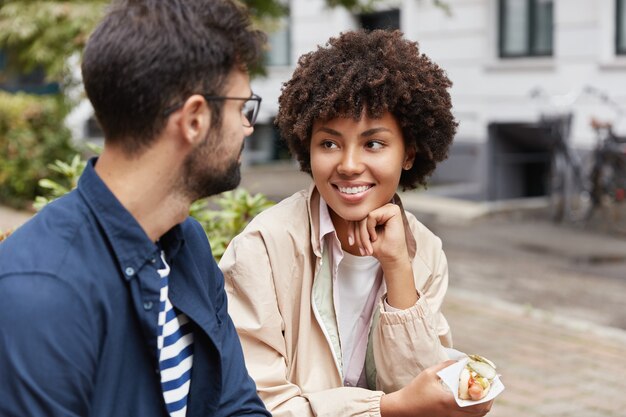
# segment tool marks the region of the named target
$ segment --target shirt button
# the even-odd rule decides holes
[[[160,374],[160,369],[156,368],[155,371],[156,374]]]
[[[131,277],[135,274],[135,270],[131,267],[127,267],[125,270],[125,274],[130,277]]]
[[[153,305],[153,302],[149,301],[147,301],[143,303],[143,305],[144,309],[148,311],[152,309]]]
[[[151,258],[150,261],[153,265],[154,264],[156,263],[156,258]]]
[[[347,382],[346,381],[345,386],[349,387],[353,385],[349,382]]]

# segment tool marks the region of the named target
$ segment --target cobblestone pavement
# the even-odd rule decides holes
[[[579,328],[557,321],[550,315],[544,316],[512,304],[490,303],[472,293],[467,293],[451,290],[448,295],[444,310],[452,328],[455,348],[468,353],[477,353],[495,361],[506,389],[497,399],[489,415],[493,417],[622,417],[626,415],[626,333],[592,326]]]
[[[450,291],[443,311],[451,324],[456,349],[470,353],[479,353],[495,362],[506,389],[497,399],[489,416],[496,417],[606,417],[626,415],[626,338],[626,332],[609,334],[603,330],[588,328],[577,329],[555,322],[548,317],[530,313],[513,305],[491,304],[477,301],[474,294],[466,294]]]
[[[471,222],[471,224],[455,226],[439,223],[431,224],[433,231],[442,239],[450,270],[450,286],[459,289],[479,291],[493,298],[547,311],[554,314],[576,320],[590,321],[600,325],[626,329],[626,239],[559,226],[535,219],[492,219]]]

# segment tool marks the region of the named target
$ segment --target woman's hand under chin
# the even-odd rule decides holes
[[[383,270],[385,282],[387,287],[387,301],[389,305],[399,309],[405,309],[410,307],[417,301],[418,297],[414,282],[411,262],[407,248],[404,223],[401,209],[397,204],[389,203],[371,212],[366,218],[355,222],[348,222],[348,240],[351,245],[355,244],[363,256],[367,255],[374,256],[380,263]]]
[[[355,244],[362,256],[373,256],[378,259],[381,264],[390,263],[394,263],[402,259],[408,258],[408,254],[406,243],[404,226],[400,207],[392,203],[388,203],[381,207],[370,212],[368,216],[361,220],[348,222],[348,239],[351,244]]]

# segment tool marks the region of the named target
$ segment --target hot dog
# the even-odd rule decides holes
[[[479,400],[485,397],[488,393],[492,382],[496,375],[496,367],[494,363],[484,357],[477,355],[469,355],[469,360],[461,372],[459,379],[459,387],[458,394],[460,399],[467,400]]]

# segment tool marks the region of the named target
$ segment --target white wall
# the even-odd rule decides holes
[[[324,0],[292,0],[290,4],[291,10],[290,20],[291,30],[291,65],[287,67],[282,66],[276,67],[269,67],[267,77],[253,79],[252,87],[255,92],[263,97],[262,107],[258,118],[259,122],[271,123],[278,110],[278,98],[282,84],[290,78],[299,57],[304,54],[316,49],[317,45],[324,45],[330,37],[338,35],[341,31],[356,28],[357,24],[353,16],[349,13],[342,9],[328,9]]]
[[[497,0],[446,0],[452,9],[452,16],[448,16],[443,10],[433,5],[433,0],[389,0],[378,5],[379,9],[397,8],[401,9],[401,28],[408,38],[418,41],[420,49],[445,69],[454,84],[451,90],[455,114],[460,123],[456,142],[483,146],[487,140],[487,124],[496,121],[533,121],[549,106],[544,102],[529,98],[529,92],[536,87],[543,88],[553,95],[563,95],[589,84],[607,92],[626,109],[626,56],[616,57],[614,53],[615,0],[555,0],[554,57],[499,60],[497,48]],[[327,9],[324,0],[291,0],[291,66],[268,67],[268,77],[253,79],[252,84],[253,90],[263,97],[259,123],[272,123],[278,108],[277,102],[282,83],[289,79],[299,56],[310,51],[345,30],[355,29],[358,25],[357,19],[341,8]],[[594,145],[593,133],[587,124],[591,115],[615,119],[615,114],[597,99],[586,97],[579,100],[575,106],[576,114],[573,141],[576,146],[589,149]],[[85,121],[94,112],[86,101],[71,113],[67,121],[77,139],[82,139],[85,134]],[[617,129],[626,135],[626,116]]]
[[[555,0],[554,57],[500,60],[497,55],[497,0],[447,0],[452,8],[452,16],[448,16],[430,0],[387,1],[381,8],[396,6],[401,10],[401,28],[408,38],[419,41],[421,50],[444,68],[454,83],[452,90],[454,111],[460,123],[457,141],[485,143],[488,123],[495,121],[534,120],[546,106],[545,102],[531,99],[528,92],[535,87],[542,87],[552,94],[561,95],[591,85],[607,91],[626,108],[626,57],[615,57],[612,51],[614,46],[614,0]],[[253,80],[253,89],[264,97],[261,120],[269,121],[276,112],[281,83],[289,78],[298,56],[314,49],[330,37],[357,26],[357,21],[342,9],[328,10],[322,0],[291,0],[292,66],[270,68],[268,78]],[[589,97],[580,99],[576,106],[574,143],[582,147],[591,147],[594,139],[587,123],[591,114],[606,117],[614,116],[597,100]]]

